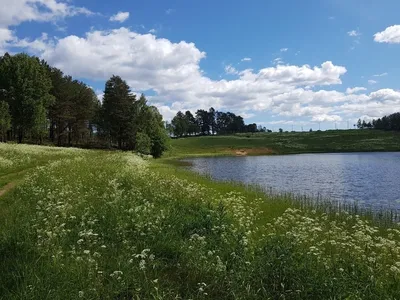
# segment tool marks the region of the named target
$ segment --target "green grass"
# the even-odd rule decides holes
[[[331,130],[333,131],[282,133],[268,133],[240,134],[225,136],[213,136],[191,137],[172,140],[170,150],[167,152],[166,157],[206,156],[221,155],[235,155],[236,151],[245,150],[249,155],[268,154],[285,154],[308,153],[339,152],[388,151],[400,151],[400,133],[396,132],[389,132],[373,130]]]
[[[12,191],[0,198],[0,299],[262,299],[398,299],[400,295],[400,229],[388,225],[378,227],[358,215],[341,212],[325,214],[306,206],[296,205],[294,199],[267,195],[256,188],[232,183],[220,183],[167,164],[162,161],[147,161],[129,153],[65,149],[64,156],[26,172],[21,183]],[[33,147],[32,152],[41,150]]]
[[[73,157],[77,151],[81,151],[83,150],[72,148],[62,148],[42,146],[26,145],[20,145],[12,143],[7,144],[5,143],[0,143],[0,188],[12,182],[17,181],[23,177],[30,169],[47,164],[50,162],[69,157]]]

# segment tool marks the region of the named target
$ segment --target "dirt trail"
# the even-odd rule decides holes
[[[0,189],[0,197],[2,196],[16,186],[16,183],[14,182],[10,182]]]

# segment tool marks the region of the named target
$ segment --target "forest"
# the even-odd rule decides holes
[[[208,111],[203,109],[197,110],[194,115],[189,111],[184,112],[179,111],[169,124],[167,124],[167,129],[172,136],[179,137],[197,135],[233,134],[235,133],[252,132],[266,132],[267,129],[254,123],[246,125],[242,117],[231,112],[225,112],[217,111],[211,107]]]
[[[51,66],[45,61],[26,54],[9,55],[7,52],[0,60],[0,141],[13,141],[21,143],[53,144],[59,146],[72,146],[96,148],[116,148],[126,150],[133,150],[158,157],[166,150],[168,137],[162,118],[156,107],[148,105],[146,98],[143,94],[137,99],[136,95],[132,93],[127,83],[118,76],[112,76],[105,84],[103,102],[99,101],[92,88],[82,82],[64,74],[61,70]]]
[[[357,124],[357,128],[362,129],[371,128],[379,130],[394,131],[400,131],[400,112],[397,112],[381,118],[375,119],[369,122],[364,121],[358,120]]]

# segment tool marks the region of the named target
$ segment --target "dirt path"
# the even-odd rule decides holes
[[[10,182],[0,189],[0,197],[2,196],[16,186],[16,183],[14,182]]]

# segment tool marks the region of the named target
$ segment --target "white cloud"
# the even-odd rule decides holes
[[[394,25],[385,29],[384,31],[376,33],[374,36],[374,41],[380,43],[385,43],[396,44],[400,43],[400,25]]]
[[[238,112],[238,115],[242,116],[244,119],[249,119],[254,117],[255,115],[254,113],[240,112]]]
[[[60,68],[67,73],[75,76],[97,80],[104,80],[115,73],[127,79],[135,90],[144,90],[152,88],[173,89],[178,88],[180,84],[202,76],[199,67],[199,60],[205,57],[205,53],[198,50],[193,43],[182,42],[178,43],[173,43],[165,39],[158,39],[152,34],[139,34],[122,27],[122,28],[110,31],[94,31],[87,33],[85,37],[80,37],[72,35],[61,39],[48,41],[46,50],[42,50],[35,48],[36,40],[30,43],[26,42],[25,47],[36,52],[50,63]]]
[[[400,92],[389,89],[383,89],[373,92],[368,95],[368,100],[361,103],[353,102],[355,103],[344,103],[336,108],[337,110],[344,114],[349,115],[356,116],[357,120],[361,116],[380,117],[396,112],[400,111]]]
[[[119,75],[126,80],[134,91],[152,90],[155,95],[148,98],[152,104],[156,105],[165,118],[169,119],[179,110],[193,110],[212,106],[217,109],[223,109],[247,115],[256,114],[261,111],[267,111],[276,115],[290,118],[299,117],[320,122],[330,122],[339,120],[338,116],[347,119],[356,118],[362,115],[374,116],[386,112],[394,112],[400,109],[400,93],[389,89],[380,90],[369,94],[355,94],[366,89],[358,87],[347,89],[346,93],[331,90],[331,86],[342,83],[341,78],[347,71],[345,67],[336,65],[329,61],[324,62],[319,66],[278,65],[257,70],[250,69],[238,70],[231,65],[226,66],[226,72],[237,75],[233,80],[222,79],[218,80],[208,78],[200,68],[200,61],[206,57],[206,53],[198,49],[195,44],[183,41],[177,43],[149,34],[140,34],[123,27],[118,29],[107,31],[92,31],[81,37],[72,35],[57,39],[49,39],[45,34],[40,39],[13,41],[14,45],[36,53],[53,65],[61,69],[66,73],[76,77],[102,81],[106,80],[113,74]],[[326,91],[320,86],[328,86]]]
[[[11,41],[15,39],[13,32],[7,28],[0,28],[0,47],[1,47],[6,44],[6,43]]]
[[[11,25],[17,25],[23,22],[30,21],[37,21],[41,22],[48,21],[56,21],[62,18],[69,17],[81,14],[88,15],[93,13],[84,7],[77,7],[60,0],[15,0],[11,1],[7,0],[0,0],[0,7],[5,8],[0,10],[0,27],[7,27]]]
[[[168,15],[169,15],[175,12],[177,10],[170,8],[168,9],[164,12]]]
[[[239,74],[239,72],[231,65],[226,65],[224,69],[227,75],[228,74],[232,75],[235,74]]]
[[[156,29],[151,29],[150,28],[149,33],[155,34],[157,31]]]
[[[377,81],[375,80],[370,79],[369,81],[368,79],[368,84],[373,85],[377,83]]]
[[[252,60],[251,58],[247,57],[244,58],[240,60],[243,62],[248,62]]]
[[[389,74],[386,72],[384,73],[372,75],[375,77],[381,77],[386,76]]]
[[[342,121],[342,119],[341,117],[337,115],[332,115],[323,114],[315,116],[314,116],[311,121],[316,122],[338,122]]]
[[[279,65],[275,67],[261,69],[257,77],[259,79],[266,79],[272,81],[277,81],[285,83],[289,83],[302,86],[309,85],[311,86],[320,85],[341,84],[340,76],[347,72],[346,68],[341,66],[335,66],[332,62],[328,61],[321,64],[321,67],[316,67],[312,68],[308,65],[298,66],[287,66]]]
[[[346,90],[346,94],[354,94],[361,91],[365,91],[368,90],[364,87],[355,87],[353,88],[347,88]]]
[[[283,64],[283,62],[282,58],[278,57],[279,58],[275,58],[272,62],[274,65],[278,65]]]
[[[110,17],[110,21],[123,23],[124,22],[129,18],[130,14],[129,12],[118,12],[118,13]]]
[[[352,30],[346,33],[348,34],[348,35],[352,37],[357,37],[361,35],[361,33],[357,30]]]
[[[9,28],[11,26],[15,26],[25,22],[33,21],[42,22],[56,22],[64,18],[82,14],[85,15],[89,15],[93,14],[91,11],[83,7],[77,7],[59,0],[0,0],[0,51],[3,52],[8,48],[10,42],[14,42],[19,40]]]
[[[281,47],[280,52],[286,52],[290,49],[286,48],[282,48]]]
[[[48,37],[47,33],[42,33],[41,37],[38,38],[32,41],[26,38],[24,39],[15,39],[12,44],[13,47],[25,48],[29,48],[32,52],[36,53],[40,53],[44,51],[48,48]]]
[[[371,99],[382,101],[391,101],[395,102],[400,100],[400,91],[395,91],[391,89],[382,89],[371,93],[370,95]]]

